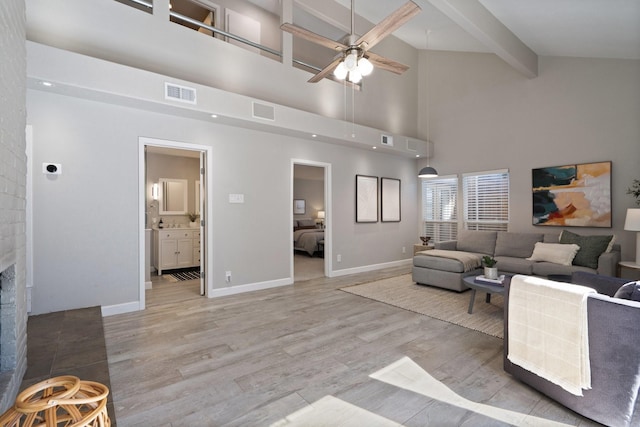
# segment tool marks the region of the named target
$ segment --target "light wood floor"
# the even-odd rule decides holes
[[[494,419],[372,379],[369,375],[407,356],[455,392],[473,401],[578,426],[596,426],[514,380],[502,370],[502,340],[474,331],[340,291],[341,287],[406,273],[408,266],[337,278],[318,278],[275,289],[213,299],[198,296],[197,282],[168,283],[159,281],[147,294],[146,311],[104,318],[104,325],[113,398],[118,426],[267,426],[329,395],[405,426],[498,426],[507,425]]]

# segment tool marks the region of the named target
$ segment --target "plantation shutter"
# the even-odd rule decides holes
[[[509,220],[509,175],[508,170],[493,171],[467,174],[463,174],[464,220],[465,229],[476,230],[507,231]]]
[[[422,207],[423,227],[424,235],[431,237],[431,241],[436,242],[448,240],[455,240],[457,236],[457,205],[458,183],[457,175],[443,177],[422,179]]]

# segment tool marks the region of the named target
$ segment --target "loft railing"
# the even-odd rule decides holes
[[[256,43],[244,38],[225,31],[189,17],[170,10],[169,15],[174,18],[191,24],[228,38],[239,42],[281,58],[283,57],[282,52],[276,50],[260,44]],[[321,71],[321,68],[293,58],[292,60],[294,63],[317,72]],[[142,0],[128,0],[131,2],[150,9],[151,11],[153,9],[153,5],[150,1]]]

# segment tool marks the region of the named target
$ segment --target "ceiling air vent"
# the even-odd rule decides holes
[[[192,104],[196,104],[196,89],[182,86],[171,83],[165,82],[165,99],[188,103]]]
[[[410,151],[416,152],[418,148],[417,141],[414,141],[410,139],[407,139],[407,150]]]
[[[253,117],[267,120],[274,121],[275,119],[275,111],[273,106],[262,104],[253,101]]]
[[[390,135],[386,135],[382,134],[381,137],[381,144],[387,146],[393,146],[393,137]]]

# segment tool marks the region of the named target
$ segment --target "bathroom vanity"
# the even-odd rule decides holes
[[[166,229],[154,229],[154,242],[155,266],[160,276],[164,270],[194,267],[200,266],[200,229],[180,228],[170,228]]]

